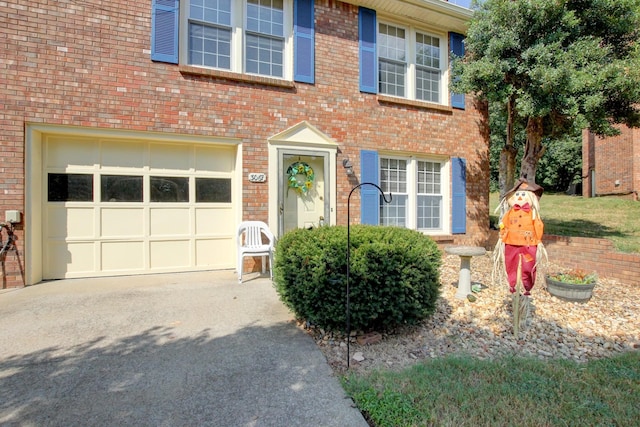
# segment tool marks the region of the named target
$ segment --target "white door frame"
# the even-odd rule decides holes
[[[325,160],[325,224],[336,225],[336,163],[338,144],[308,122],[304,121],[268,139],[269,165],[269,226],[276,236],[281,236],[281,228],[280,207],[284,184],[283,157],[285,153],[308,156],[323,156]]]

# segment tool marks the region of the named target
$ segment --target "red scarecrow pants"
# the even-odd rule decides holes
[[[519,260],[522,259],[522,282],[525,289],[525,295],[529,295],[535,283],[536,277],[536,258],[537,246],[517,246],[505,244],[505,265],[507,273],[507,277],[511,293],[515,292],[515,288],[517,280],[517,273]]]

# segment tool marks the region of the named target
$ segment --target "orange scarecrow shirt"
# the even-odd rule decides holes
[[[533,219],[533,214],[529,202],[521,206],[516,204],[506,213],[502,219],[502,223],[504,226],[500,231],[500,238],[504,244],[518,246],[536,246],[541,242],[544,227],[543,223],[539,218]]]

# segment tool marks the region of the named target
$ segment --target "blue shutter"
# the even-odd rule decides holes
[[[361,223],[366,224],[379,225],[380,194],[377,188],[369,185],[360,186],[361,198]],[[376,151],[366,150],[361,150],[360,158],[361,164],[361,183],[369,182],[374,184],[379,185],[379,166],[378,155]]]
[[[378,93],[378,84],[377,79],[378,73],[376,49],[376,36],[377,32],[376,21],[376,11],[369,9],[360,6],[359,11],[359,57],[360,89],[361,92],[374,93]]]
[[[455,56],[460,57],[464,56],[464,36],[460,34],[451,32],[450,35],[450,47],[451,51]],[[465,94],[458,94],[451,92],[451,106],[455,108],[465,109]]]
[[[466,160],[462,158],[452,158],[452,234],[462,234],[466,233]]]
[[[314,79],[315,44],[314,39],[315,35],[314,22],[314,0],[294,0],[294,80],[300,82],[309,83],[314,84]]]
[[[178,40],[179,18],[179,0],[152,0],[151,46],[151,59],[155,61],[178,64]]]

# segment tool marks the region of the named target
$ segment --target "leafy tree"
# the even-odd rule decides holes
[[[540,159],[536,171],[536,182],[542,185],[546,191],[557,192],[567,191],[571,185],[580,182],[582,169],[582,133],[578,132],[554,138],[544,138],[543,143],[546,148],[545,155]],[[489,117],[491,130],[490,141],[490,188],[492,192],[499,191],[499,170],[500,158],[506,136],[506,116],[505,112],[498,103],[494,103],[489,112]],[[515,165],[518,169],[523,154],[526,136],[523,125],[514,128],[513,145],[516,152]]]
[[[545,151],[544,141],[558,140],[565,135],[575,135],[584,127],[601,136],[619,134],[615,124],[621,123],[633,127],[640,126],[640,112],[637,107],[640,99],[640,0],[487,0],[476,4],[465,43],[466,56],[453,61],[452,91],[460,93],[472,93],[504,111],[505,135],[500,158],[500,189],[502,195],[515,181],[517,148],[514,142],[517,129],[521,126],[525,133],[524,151],[519,176],[534,181],[538,164]]]
[[[582,144],[581,133],[576,136],[570,135],[560,139],[551,139],[547,141],[543,141],[546,148],[546,153],[540,160],[537,168],[536,181],[548,191],[561,192],[567,191],[571,185],[580,182],[582,171]]]

